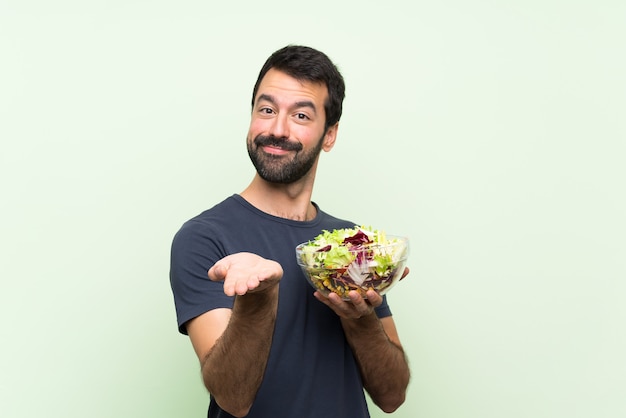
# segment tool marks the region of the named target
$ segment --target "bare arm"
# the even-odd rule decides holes
[[[410,372],[405,354],[398,340],[393,341],[389,334],[397,336],[395,324],[391,317],[379,319],[374,312],[357,319],[341,318],[342,324],[348,341],[358,362],[361,372],[364,386],[374,402],[384,411],[388,413],[395,411],[405,400],[406,392],[410,377]]]
[[[222,258],[209,272],[209,277],[213,280],[224,280],[224,293],[235,297],[233,309],[217,309],[206,313],[190,321],[187,326],[188,333],[201,364],[202,374],[205,385],[221,408],[235,416],[245,416],[251,407],[263,377],[272,341],[278,300],[278,283],[282,276],[282,269],[278,263],[247,253],[242,253]]]
[[[386,412],[393,412],[404,402],[410,377],[408,361],[402,348],[395,324],[391,317],[379,319],[373,309],[382,303],[382,297],[372,290],[367,293],[367,300],[363,299],[357,292],[353,291],[350,294],[351,301],[344,301],[337,295],[332,293],[326,299],[316,291],[315,296],[339,315],[345,333],[359,366],[365,388],[376,405]],[[409,273],[407,268],[403,277]]]

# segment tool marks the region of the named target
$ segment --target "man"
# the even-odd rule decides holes
[[[188,334],[200,362],[204,383],[211,395],[208,417],[360,418],[369,416],[363,388],[381,409],[391,413],[403,403],[409,379],[409,369],[386,299],[370,290],[366,300],[353,290],[347,302],[333,292],[326,298],[309,286],[296,262],[294,247],[326,230],[353,227],[355,223],[335,218],[322,211],[311,199],[320,150],[330,151],[335,143],[345,90],[343,77],[325,54],[309,47],[287,46],[271,55],[261,70],[253,91],[251,120],[247,140],[248,153],[258,173],[247,188],[185,223],[173,240],[170,278],[174,296],[180,333]]]

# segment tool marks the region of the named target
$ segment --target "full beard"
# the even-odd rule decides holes
[[[279,138],[272,136],[265,136],[259,135],[252,141],[248,141],[247,146],[249,156],[259,176],[265,180],[272,183],[288,184],[296,182],[305,176],[311,169],[314,165],[322,149],[323,143],[323,135],[314,148],[308,151],[302,151],[302,144],[291,142],[285,138]],[[276,155],[268,154],[262,151],[261,147],[268,145],[275,146],[284,150],[295,151],[295,155],[291,157],[288,155]]]

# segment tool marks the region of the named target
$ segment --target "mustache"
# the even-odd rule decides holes
[[[258,135],[254,140],[254,142],[257,147],[262,146],[270,146],[279,148],[284,150],[293,151],[301,151],[303,147],[301,143],[297,142],[291,142],[288,138],[284,137],[279,138],[272,135],[266,136],[262,135]]]

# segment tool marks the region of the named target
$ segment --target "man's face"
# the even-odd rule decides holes
[[[334,143],[337,125],[324,130],[325,119],[324,103],[328,94],[325,85],[299,81],[284,73],[271,69],[266,73],[259,86],[255,100],[247,141],[248,153],[260,177],[269,182],[287,184],[295,182],[307,175],[316,164],[321,150],[329,151]]]

